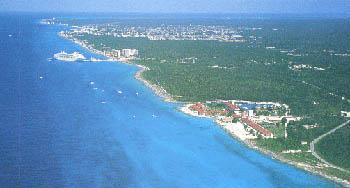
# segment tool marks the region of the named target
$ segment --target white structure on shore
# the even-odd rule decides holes
[[[116,59],[125,58],[132,58],[138,56],[138,50],[136,49],[120,49],[122,50],[111,49],[113,50],[103,51],[103,55],[106,56],[111,57]]]
[[[132,56],[137,56],[138,54],[138,50],[134,49],[122,49],[121,52],[121,56],[126,57],[124,58],[128,58]]]
[[[121,56],[121,50],[112,50],[114,58],[115,57],[116,58],[120,58]]]

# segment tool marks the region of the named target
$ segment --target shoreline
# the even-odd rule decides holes
[[[153,84],[149,81],[145,79],[142,77],[142,73],[148,70],[150,70],[149,68],[145,66],[132,63],[129,64],[135,65],[140,69],[135,73],[134,77],[148,87],[158,96],[162,98],[165,102],[169,102],[173,103],[177,102],[177,101],[173,99],[172,95],[171,95],[164,89],[162,87],[155,84]]]
[[[115,59],[113,57],[109,57],[103,54],[103,52],[94,48],[87,46],[81,41],[77,39],[73,38],[70,38],[59,34],[57,35],[76,44],[92,53],[100,55],[109,59],[101,60],[103,61],[114,62],[126,64],[133,65],[137,66],[140,69],[135,73],[134,78],[140,81],[145,85],[151,89],[156,95],[160,97],[166,102],[176,103],[179,101],[174,100],[173,96],[168,93],[165,89],[160,86],[153,84],[149,81],[145,79],[142,77],[142,73],[148,70],[150,70],[148,67],[134,63],[131,62],[132,59],[125,58]]]
[[[345,180],[337,177],[328,175],[320,171],[315,167],[305,163],[293,161],[294,160],[287,159],[279,154],[264,148],[258,147],[254,141],[247,139],[243,140],[240,136],[236,135],[214,119],[214,118],[206,116],[198,116],[194,114],[188,112],[184,109],[188,105],[193,103],[189,102],[184,102],[181,107],[178,108],[178,112],[179,111],[190,116],[195,117],[208,118],[214,121],[215,124],[221,128],[234,139],[251,149],[252,149],[274,160],[278,160],[280,162],[294,167],[305,171],[308,173],[316,175],[324,178],[339,184],[345,187],[350,187],[350,181]],[[91,47],[84,45],[82,42],[75,38],[71,38],[63,36],[59,34],[59,36],[76,44],[92,53],[101,55],[110,59],[105,61],[134,65],[139,68],[133,77],[143,83],[144,85],[152,90],[156,96],[160,97],[163,101],[173,103],[181,103],[176,101],[172,95],[168,93],[165,89],[158,85],[154,84],[147,80],[142,77],[142,73],[146,71],[151,70],[148,67],[131,62],[132,59],[125,59],[127,58],[119,59],[114,59],[110,57],[106,56],[100,51]]]

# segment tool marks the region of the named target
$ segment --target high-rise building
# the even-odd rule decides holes
[[[138,50],[134,49],[122,49],[121,52],[121,56],[125,57],[126,58],[133,56],[137,56],[138,54]]]
[[[131,49],[131,52],[132,56],[138,56],[138,50],[136,49]]]
[[[120,58],[121,56],[121,50],[113,50],[113,57],[116,58]]]
[[[127,58],[131,56],[131,49],[122,49],[121,54],[123,57]]]

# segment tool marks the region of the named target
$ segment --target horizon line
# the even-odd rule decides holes
[[[297,12],[219,12],[197,11],[79,11],[81,10],[75,11],[48,11],[42,10],[44,11],[12,10],[0,10],[0,13],[45,13],[49,14],[50,13],[54,14],[61,13],[70,13],[74,14],[76,13],[97,14],[223,14],[221,15],[236,14],[263,15],[263,14],[268,15],[266,14],[274,15],[272,14],[285,15],[346,15],[350,16],[350,12]]]

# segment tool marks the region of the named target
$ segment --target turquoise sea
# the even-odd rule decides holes
[[[164,188],[179,187],[195,188],[200,187],[250,187],[339,187],[335,183],[279,162],[248,148],[232,138],[210,120],[196,118],[185,115],[177,110],[178,105],[164,102],[133,77],[137,70],[135,66],[118,63],[69,63],[48,60],[53,54],[64,50],[68,52],[78,51],[89,57],[99,57],[56,35],[62,26],[40,25],[39,21],[48,15],[9,13],[0,15],[0,147],[0,187],[30,187],[34,188],[45,187],[160,187]]]

